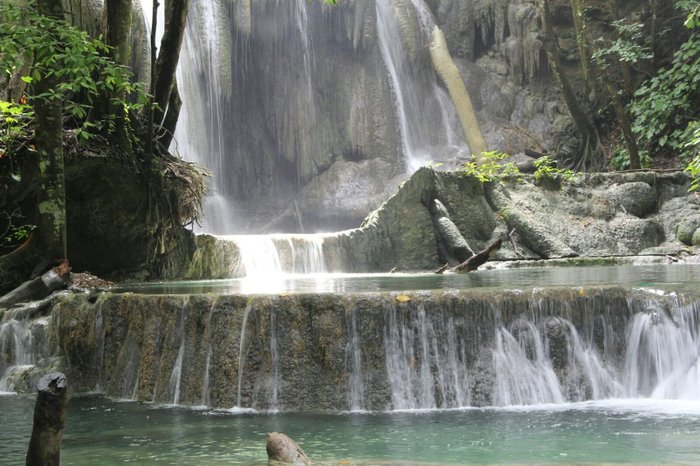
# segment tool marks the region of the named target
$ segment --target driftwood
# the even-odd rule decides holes
[[[282,433],[272,432],[268,434],[266,449],[269,461],[286,464],[301,465],[307,465],[311,463],[304,451],[289,437]]]
[[[32,433],[26,457],[26,466],[58,466],[60,462],[60,447],[67,408],[68,397],[67,392],[67,381],[64,374],[56,372],[47,374],[40,379],[37,385],[38,393],[34,413]]]
[[[525,259],[525,258],[519,251],[513,238],[513,234],[514,234],[516,230],[512,229],[508,234],[507,236],[516,255],[521,259]]]
[[[469,272],[475,270],[482,265],[487,262],[492,252],[500,248],[503,240],[499,238],[477,254],[464,261],[451,269],[450,270],[454,272]]]
[[[70,267],[67,261],[63,261],[57,266],[40,276],[25,282],[16,288],[0,298],[0,308],[9,307],[17,303],[42,299],[54,292],[67,287],[70,280]]]

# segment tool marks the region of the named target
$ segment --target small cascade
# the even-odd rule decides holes
[[[327,273],[323,249],[324,235],[235,235],[221,238],[234,242],[238,247],[241,264],[246,278],[268,279],[289,274],[318,274]]]
[[[95,388],[95,392],[102,392],[104,385],[104,373],[103,375],[104,359],[105,333],[103,321],[102,308],[101,302],[97,302],[95,314],[94,333],[98,337],[96,361],[97,369],[97,380]]]
[[[206,343],[205,362],[204,367],[202,388],[201,403],[202,406],[209,406],[210,400],[210,369],[212,353],[212,316],[217,300],[213,298],[206,321],[206,337],[205,339]]]
[[[565,399],[550,360],[545,354],[543,339],[539,331],[531,322],[523,321],[518,321],[517,332],[515,336],[509,331],[503,328],[499,329],[496,334],[496,343],[493,353],[493,368],[495,376],[493,399],[494,404],[500,406],[551,403],[563,403]]]
[[[236,407],[240,409],[242,406],[242,387],[244,370],[246,357],[246,331],[248,318],[252,308],[252,302],[249,302],[245,308],[242,320],[240,334],[240,342],[238,356],[237,386]]]
[[[422,410],[485,406],[533,405],[624,398],[700,400],[700,301],[685,301],[667,293],[652,297],[640,290],[615,287],[582,290],[556,288],[532,291],[470,290],[335,294],[294,294],[248,298],[236,294],[192,297],[106,293],[95,302],[76,294],[57,297],[51,318],[5,313],[0,329],[0,367],[3,391],[26,385],[42,372],[66,363],[76,374],[77,391],[90,391],[100,386],[109,396],[180,405],[199,405],[247,410]],[[32,364],[34,369],[19,376],[15,371]]]
[[[169,380],[168,393],[172,393],[172,405],[176,405],[180,404],[181,384],[182,380],[183,364],[185,353],[185,319],[187,304],[182,306],[177,335],[179,342],[179,346],[177,356]],[[138,381],[135,386],[138,387]]]
[[[269,408],[270,411],[276,411],[279,409],[278,404],[278,397],[281,380],[280,379],[280,357],[278,343],[276,324],[276,314],[272,310],[270,313],[270,350],[271,368]]]
[[[358,337],[356,312],[350,313],[350,323],[348,343],[346,346],[346,363],[348,375],[348,407],[350,411],[360,411],[364,405],[364,385],[362,371],[362,354],[359,336]]]
[[[466,393],[468,376],[464,361],[460,356],[464,354],[454,333],[445,335],[444,321],[433,322],[421,306],[410,320],[404,320],[395,308],[390,310],[384,341],[387,375],[391,388],[392,407],[397,410],[414,409],[452,408],[465,406],[469,398]],[[440,325],[439,330],[435,326]]]
[[[29,321],[25,320],[18,320],[11,316],[0,324],[0,392],[9,392],[14,391],[12,379],[16,372],[25,370],[31,367],[34,363],[34,355],[32,352],[33,340],[31,331]]]
[[[454,115],[454,107],[438,85],[432,68],[412,62],[410,51],[406,49],[397,11],[391,0],[376,0],[377,31],[381,53],[389,74],[394,94],[397,115],[400,125],[404,154],[407,161],[407,171],[412,172],[436,158],[436,146],[459,146],[461,152],[467,149],[462,136],[451,128],[451,120],[447,120],[448,115]],[[427,50],[434,24],[432,15],[422,0],[410,0],[420,24],[421,37],[408,39],[422,43],[415,47]],[[425,120],[440,121],[437,127],[444,129],[444,138],[435,138]]]
[[[698,308],[691,306],[681,307],[673,317],[661,303],[648,302],[646,311],[635,315],[629,326],[628,348],[624,369],[625,383],[629,396],[642,396],[655,398],[672,399],[700,400],[700,374],[699,361],[700,340],[698,336]]]

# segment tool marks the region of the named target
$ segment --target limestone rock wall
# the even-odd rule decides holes
[[[603,328],[587,327],[591,323],[604,321],[615,332],[616,340],[607,340],[605,351],[614,356],[609,361],[612,366],[619,365],[625,325],[637,306],[622,289],[589,289],[584,297],[577,290],[540,293],[438,292],[408,294],[411,299],[398,301],[395,293],[365,293],[356,295],[214,296],[106,294],[98,296],[64,295],[54,303],[41,340],[48,349],[37,354],[38,359],[59,357],[76,393],[103,389],[109,397],[223,408],[239,407],[259,409],[304,410],[387,409],[407,407],[448,407],[462,405],[487,405],[495,403],[491,357],[498,328],[516,328],[523,314],[531,315],[535,325],[543,325],[552,316],[564,317],[581,331],[594,334],[602,355],[604,341],[596,339]],[[408,392],[402,394],[397,377],[408,376]],[[453,378],[451,363],[463,368],[462,378]],[[433,375],[421,382],[424,371]]]
[[[671,339],[675,331],[682,335],[697,321],[697,297],[653,294],[613,286],[574,289],[425,291],[402,293],[373,293],[264,296],[214,295],[63,294],[42,310],[49,316],[25,316],[26,321],[11,311],[0,320],[0,383],[5,382],[7,362],[13,360],[12,331],[32,333],[31,366],[22,366],[10,376],[16,390],[26,390],[32,378],[49,369],[66,371],[74,393],[99,390],[114,398],[169,404],[264,410],[311,411],[360,409],[381,411],[393,409],[440,408],[574,401],[620,396],[648,396],[656,378],[663,376],[646,357],[658,357],[657,353],[628,340],[629,327],[653,321]],[[630,367],[639,367],[641,379],[652,384],[627,385]],[[669,339],[668,344],[681,344],[687,340]]]
[[[436,198],[442,203],[472,250],[480,251],[493,241],[511,232],[516,250],[508,240],[492,259],[499,260],[614,257],[623,256],[697,256],[700,225],[700,204],[696,195],[688,192],[689,178],[685,173],[619,173],[580,175],[572,180],[553,179],[536,182],[530,175],[501,184],[482,184],[477,180],[460,172],[438,172],[423,167],[407,181],[383,205],[368,216],[361,227],[324,236],[323,249],[327,270],[333,272],[376,272],[433,270],[449,261],[440,251],[439,238],[431,220],[430,206]],[[241,273],[236,252],[221,254],[225,241],[214,237],[200,237],[196,254],[198,267],[193,277],[238,277]],[[200,258],[209,258],[210,264]]]

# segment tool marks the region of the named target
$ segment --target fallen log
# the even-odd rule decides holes
[[[483,250],[449,270],[456,272],[469,272],[475,270],[482,265],[487,262],[492,252],[500,248],[503,240],[499,238],[489,245]]]
[[[67,287],[70,281],[70,267],[67,261],[63,261],[57,266],[40,276],[23,283],[16,288],[0,298],[0,308],[6,308],[21,302],[33,301],[42,299],[54,292]]]
[[[272,432],[268,434],[266,449],[268,457],[268,461],[286,464],[301,465],[309,465],[311,463],[305,452],[300,448],[296,442],[286,435],[282,433]]]
[[[32,433],[26,457],[26,466],[58,466],[60,462],[60,447],[67,408],[68,397],[67,392],[67,381],[65,375],[61,373],[55,372],[42,376],[37,385],[38,393],[34,413]]]

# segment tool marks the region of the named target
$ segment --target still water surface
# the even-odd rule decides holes
[[[100,397],[84,397],[71,399],[66,425],[61,459],[63,465],[171,464],[176,465],[260,464],[266,463],[265,443],[267,431],[282,431],[295,439],[315,462],[324,464],[433,463],[527,463],[531,464],[572,463],[700,464],[700,403],[641,400],[614,400],[521,408],[418,412],[323,414],[263,414],[204,411],[150,406],[133,402],[113,402]],[[22,464],[31,429],[33,400],[12,395],[0,396],[1,429],[0,464],[13,465]]]
[[[297,293],[345,293],[375,291],[455,289],[507,287],[512,288],[526,288],[552,286],[581,286],[614,285],[640,287],[659,287],[680,289],[700,286],[700,264],[679,264],[667,265],[650,265],[597,266],[573,267],[541,267],[478,271],[466,274],[358,274],[272,275],[264,277],[218,280],[188,281],[123,285],[115,291],[128,291],[140,293],[236,293],[248,294]]]

